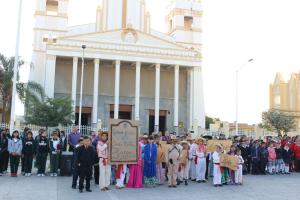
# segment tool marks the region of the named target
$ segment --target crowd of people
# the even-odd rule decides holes
[[[76,189],[79,184],[79,193],[83,192],[85,182],[86,191],[91,192],[90,183],[92,176],[101,191],[110,190],[109,185],[116,185],[116,189],[129,188],[140,188],[145,187],[152,188],[163,184],[167,180],[168,187],[177,188],[181,183],[187,186],[189,180],[204,184],[209,177],[213,177],[213,187],[228,185],[242,185],[244,175],[250,174],[259,175],[289,174],[294,171],[300,172],[298,165],[300,161],[300,136],[291,137],[278,135],[273,142],[272,137],[267,137],[266,141],[249,139],[245,136],[236,136],[227,139],[224,134],[219,135],[219,138],[206,135],[192,139],[190,133],[183,133],[181,137],[166,132],[163,137],[161,132],[157,133],[139,135],[139,158],[137,164],[128,164],[109,165],[107,161],[109,152],[109,133],[98,130],[97,136],[93,131],[87,136],[82,136],[78,131],[77,126],[73,126],[73,130],[66,139],[64,131],[56,130],[52,132],[51,137],[47,137],[46,130],[41,129],[35,139],[29,127],[20,135],[18,130],[13,131],[12,136],[8,129],[0,131],[0,149],[1,153],[0,162],[0,176],[8,172],[8,160],[10,160],[10,167],[11,177],[17,177],[18,167],[21,159],[21,174],[27,177],[31,176],[33,166],[37,167],[37,176],[45,177],[47,156],[50,156],[50,176],[56,177],[59,173],[60,163],[60,156],[63,150],[73,152],[72,167],[73,171],[72,188]],[[239,158],[239,162],[236,170],[220,166],[221,152]],[[215,152],[207,152],[207,145],[209,140],[232,140],[230,151],[226,152],[221,142],[215,142]],[[161,148],[163,142],[168,144],[165,154],[165,162],[157,162],[157,156],[158,148]],[[182,161],[183,151],[187,151],[186,159]]]

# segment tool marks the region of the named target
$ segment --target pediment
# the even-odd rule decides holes
[[[68,40],[86,42],[112,43],[119,44],[127,44],[139,46],[152,47],[156,47],[169,49],[180,50],[191,50],[186,47],[152,35],[133,29],[116,29],[118,30],[114,30],[96,33],[91,33],[76,35],[69,36],[57,38],[59,40]]]

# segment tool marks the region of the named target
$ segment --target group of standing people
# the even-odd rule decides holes
[[[51,167],[50,172],[53,177],[58,175],[59,169],[60,154],[67,146],[66,142],[65,133],[62,131],[56,130],[52,132],[52,137],[48,139],[47,134],[45,129],[40,129],[38,135],[33,139],[33,134],[30,129],[26,127],[21,135],[18,130],[14,130],[11,136],[8,129],[6,130],[0,130],[0,136],[1,134],[0,142],[1,140],[0,149],[1,153],[0,162],[0,176],[4,176],[4,173],[8,173],[7,169],[8,167],[8,159],[10,162],[10,167],[11,177],[17,177],[17,174],[20,161],[21,161],[21,174],[29,178],[31,175],[33,164],[38,168],[37,176],[44,177],[45,175],[47,156],[50,155],[50,159]]]

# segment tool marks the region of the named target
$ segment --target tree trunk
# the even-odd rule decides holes
[[[5,117],[6,107],[6,103],[7,102],[3,101],[3,106],[2,119],[2,123],[5,123]]]

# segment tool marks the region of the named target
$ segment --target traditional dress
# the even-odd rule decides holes
[[[147,144],[144,149],[144,162],[143,181],[143,185],[146,186],[156,186],[158,185],[157,181],[156,170],[156,162],[157,152],[157,148],[155,144],[149,145],[151,144]]]
[[[157,175],[158,185],[160,185],[164,183],[164,177],[163,173],[162,162],[157,162],[156,165],[156,169]],[[161,144],[159,144],[157,145],[161,147]]]
[[[100,175],[99,180],[99,189],[102,189],[108,187],[110,183],[111,165],[109,165],[107,164],[108,148],[107,144],[101,141],[100,141],[98,142],[97,143],[97,149],[99,160],[99,171]]]
[[[142,154],[141,143],[139,146],[139,156],[138,163],[136,164],[130,164],[129,167],[129,172],[130,174],[128,182],[126,186],[128,188],[133,188],[133,187],[137,188],[141,188],[143,187],[142,178],[143,177],[142,174]]]
[[[198,144],[199,143],[195,142],[191,145],[190,152],[191,150],[191,156],[190,156],[192,160],[191,164],[192,166],[192,171],[191,178],[192,180],[196,179],[196,171],[195,156],[196,158],[195,148],[196,148]]]
[[[240,184],[243,180],[243,165],[244,161],[242,156],[240,156],[234,155],[238,157],[239,157],[239,161],[237,169],[235,172],[235,183],[239,183]]]
[[[187,180],[189,177],[190,166],[189,161],[189,157],[190,151],[187,151],[187,154],[186,161],[183,166],[182,162],[180,165],[179,163],[179,179],[183,179]]]
[[[222,168],[220,168],[219,163],[220,157],[220,153],[219,153],[215,151],[212,156],[213,157],[214,167],[214,173],[213,184],[216,185],[221,185],[222,172],[221,171]]]
[[[196,158],[195,156],[196,172],[196,181],[205,181],[206,163],[206,146],[204,145],[199,145],[195,148]]]
[[[230,169],[231,168],[227,168],[229,177],[231,179],[227,179],[227,184],[234,184],[235,182],[235,171]],[[226,154],[230,155],[235,156],[235,152],[232,152],[230,151]]]

